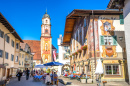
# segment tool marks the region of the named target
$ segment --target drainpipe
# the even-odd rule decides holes
[[[15,30],[12,32],[4,34],[4,48],[3,52],[4,50],[3,55],[3,65],[4,65],[5,53],[5,36],[7,36],[7,34],[11,34],[15,32]]]
[[[96,69],[96,60],[95,47],[95,36],[94,23],[94,13],[92,9],[92,13],[93,23],[92,22],[93,30],[93,38],[94,50],[94,55],[95,67],[95,71]],[[97,80],[97,76],[96,74],[96,78]],[[93,75],[93,77],[94,77],[94,76]]]

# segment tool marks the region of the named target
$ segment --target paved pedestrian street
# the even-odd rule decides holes
[[[32,77],[30,78],[28,79],[30,80],[26,80],[26,77],[21,77],[21,80],[19,82],[17,78],[11,78],[11,79],[8,85],[6,86],[47,86],[41,82],[43,81],[40,82],[40,81],[35,82],[35,80],[34,82]]]
[[[27,81],[25,76],[23,77],[21,77],[21,81],[17,81],[19,80],[16,78],[11,78],[11,79],[8,85],[6,86],[47,86],[41,82],[43,81],[33,81],[33,80],[32,76],[30,79],[29,77],[29,81],[28,79]],[[62,80],[73,83],[70,85],[65,85],[68,86],[97,86],[96,82],[95,84],[83,84],[80,82],[76,80],[71,80],[67,78],[60,77],[60,79],[64,79]],[[125,82],[110,82],[105,85],[106,86],[130,86],[130,85],[129,85]],[[64,85],[60,85],[60,84],[57,86],[66,86]],[[100,85],[103,86],[103,84]]]

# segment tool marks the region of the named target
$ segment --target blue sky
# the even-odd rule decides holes
[[[59,36],[59,34],[64,34],[65,22],[66,17],[68,14],[69,13],[75,9],[79,9],[94,10],[104,10],[106,9],[109,2],[109,0],[0,0],[0,11],[13,27],[19,35],[23,40],[40,40],[41,32],[41,30],[42,18],[45,13],[47,7],[47,11],[51,18],[51,23],[52,27],[51,28],[52,40],[52,44],[58,49],[57,43],[57,39]]]

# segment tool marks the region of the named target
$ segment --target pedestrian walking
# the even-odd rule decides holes
[[[22,74],[21,70],[19,71],[18,72],[16,76],[18,77],[18,81],[20,81]]]
[[[32,69],[31,74],[32,78],[34,73]]]
[[[26,80],[30,79],[29,78],[30,71],[29,71],[27,67],[26,74]]]

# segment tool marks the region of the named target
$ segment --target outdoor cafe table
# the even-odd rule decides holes
[[[34,78],[39,79],[41,79],[43,75],[38,75],[34,76]]]

